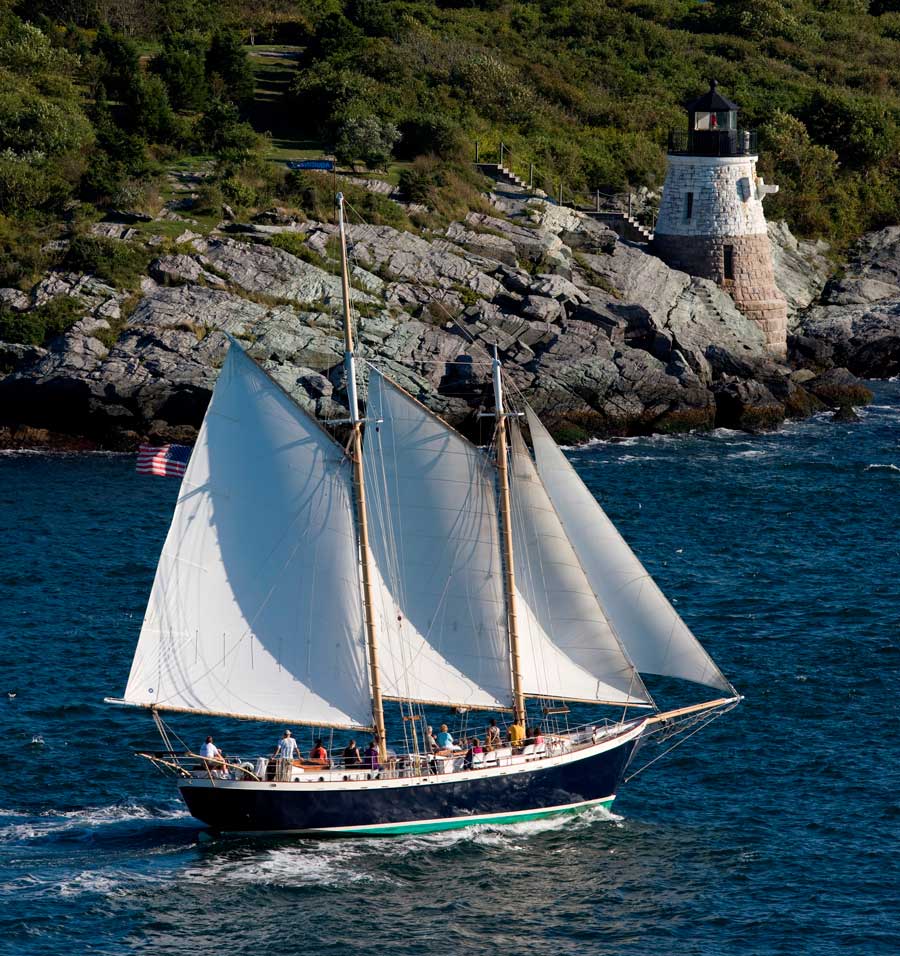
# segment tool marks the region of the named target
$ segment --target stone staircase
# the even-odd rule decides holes
[[[543,190],[529,187],[527,182],[506,166],[500,163],[490,163],[478,162],[474,164],[482,174],[500,183],[518,188],[529,192],[533,195],[545,199],[547,195]]]
[[[628,213],[617,211],[598,211],[583,207],[574,207],[592,218],[605,224],[622,238],[632,242],[643,243],[649,243],[653,241],[654,235],[653,231],[642,224]]]
[[[598,210],[592,207],[572,204],[572,208],[605,224],[622,238],[632,242],[649,243],[653,240],[653,232],[628,213],[616,209]],[[558,200],[550,196],[543,190],[529,187],[528,183],[506,165],[494,162],[476,162],[475,166],[482,174],[500,184],[527,192],[531,195],[558,204]]]

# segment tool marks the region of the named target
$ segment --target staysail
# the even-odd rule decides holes
[[[604,614],[539,477],[516,422],[510,422],[512,521],[522,648],[523,685],[526,694],[550,698],[613,703],[647,704],[649,696]]]
[[[633,663],[640,673],[675,677],[734,693],[734,689],[680,617],[611,522],[533,411],[525,407],[538,472],[556,512],[595,593]]]
[[[162,552],[124,698],[125,702],[146,706],[327,726],[367,727],[372,724],[349,469],[340,447],[233,343],[223,367],[180,490],[173,520]]]
[[[510,702],[510,670],[498,538],[498,522],[492,466],[485,455],[383,376],[370,367],[364,456],[372,557],[380,578],[378,596],[380,669],[385,696],[409,700],[478,707],[508,707]]]

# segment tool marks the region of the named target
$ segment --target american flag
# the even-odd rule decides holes
[[[182,445],[170,444],[158,447],[147,445],[141,445],[139,449],[136,470],[140,474],[183,477],[191,454],[191,447]]]

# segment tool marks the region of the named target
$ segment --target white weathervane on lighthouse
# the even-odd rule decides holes
[[[738,308],[761,327],[769,350],[779,358],[786,354],[787,308],[785,298],[775,284],[771,253],[763,207],[763,198],[778,191],[778,186],[766,184],[756,171],[757,157],[756,132],[738,126],[739,107],[718,92],[716,81],[711,82],[709,91],[686,105],[688,129],[670,132],[667,173],[654,239],[654,251],[672,267],[715,282],[732,295]]]

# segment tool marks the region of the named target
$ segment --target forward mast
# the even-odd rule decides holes
[[[526,715],[520,650],[514,556],[511,505],[509,478],[507,428],[502,385],[501,366],[495,345],[492,367],[492,375],[496,420],[496,446],[501,526],[501,538],[504,566],[504,587],[507,609],[513,698],[515,719],[517,723],[524,723]]]
[[[340,249],[345,354],[344,359],[351,427],[350,454],[352,462],[360,547],[363,591],[363,610],[367,641],[372,699],[373,721],[380,762],[384,764],[387,758],[386,737],[378,655],[373,582],[364,478],[362,432],[363,421],[360,417],[359,410],[350,299],[349,271],[347,253],[343,195],[338,192],[337,197]]]

